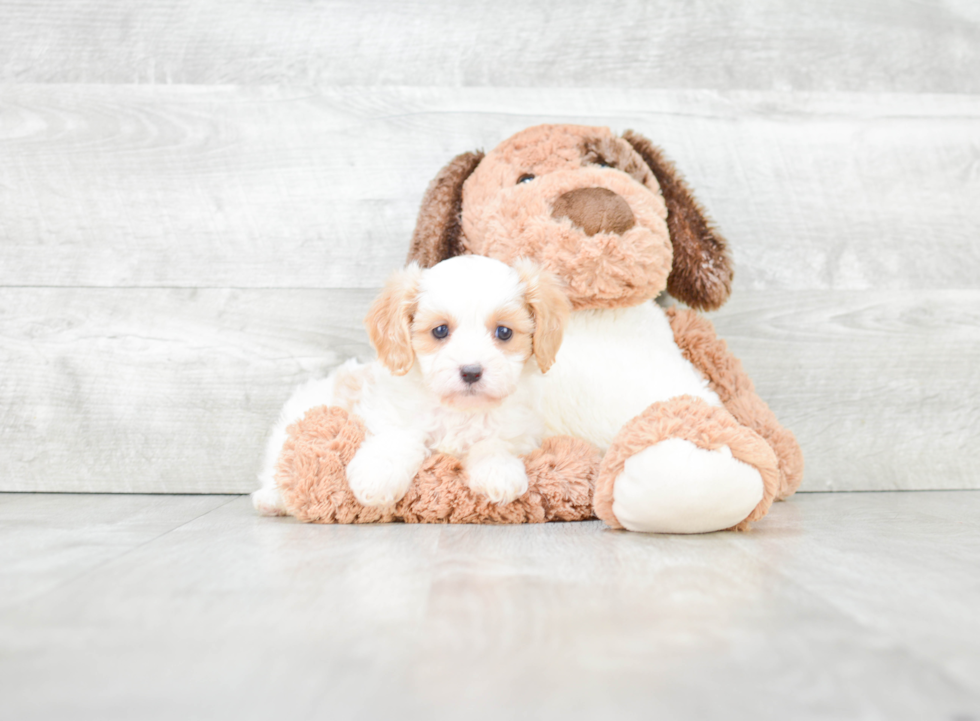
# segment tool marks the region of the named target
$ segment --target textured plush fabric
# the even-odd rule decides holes
[[[439,454],[427,460],[409,492],[393,509],[381,510],[360,506],[347,486],[344,469],[364,437],[363,423],[340,408],[317,407],[291,429],[279,461],[277,480],[288,512],[301,520],[320,523],[407,522],[478,523],[514,523],[588,519],[596,515],[614,528],[622,527],[612,512],[613,484],[627,458],[662,439],[681,438],[710,451],[727,444],[735,457],[757,468],[764,481],[765,495],[749,517],[734,528],[739,531],[765,515],[773,500],[791,496],[802,479],[803,457],[793,435],[779,424],[772,412],[757,394],[739,362],[716,335],[710,321],[692,310],[667,310],[676,342],[689,361],[704,374],[725,405],[724,411],[687,396],[655,404],[624,427],[600,465],[600,455],[583,441],[567,437],[548,438],[541,449],[526,457],[530,490],[510,505],[497,506],[466,488],[458,460]],[[592,490],[595,482],[594,511]]]
[[[441,261],[462,253],[460,219],[463,183],[483,158],[483,152],[467,152],[457,156],[445,166],[431,182],[424,196],[413,235],[408,261],[417,261],[422,268],[431,267]]]
[[[729,412],[741,423],[752,429],[768,442],[779,460],[780,481],[776,499],[783,500],[795,493],[803,478],[803,456],[794,435],[780,424],[768,406],[756,393],[752,381],[745,372],[740,361],[729,351],[725,342],[717,337],[710,321],[694,311],[672,308],[667,310],[676,341],[685,357],[702,372]]]
[[[673,265],[666,287],[672,296],[699,310],[712,310],[718,308],[729,298],[733,273],[726,242],[713,226],[673,164],[664,157],[663,152],[640,134],[628,130],[623,137],[643,159],[656,178],[669,212],[667,219],[674,254]]]
[[[598,452],[583,441],[567,437],[551,437],[524,459],[529,481],[528,491],[510,504],[497,505],[467,488],[461,463],[451,456],[436,454],[426,460],[406,495],[392,509],[366,508],[356,501],[346,482],[345,469],[364,437],[364,427],[359,419],[336,407],[317,407],[288,429],[288,437],[279,460],[276,477],[287,512],[305,522],[322,523],[362,523],[385,522],[430,523],[534,523],[593,519],[592,502],[593,490],[600,459]]]
[[[628,458],[660,441],[674,438],[688,441],[705,450],[715,450],[727,445],[735,458],[756,468],[762,477],[764,490],[762,499],[748,517],[730,530],[742,530],[748,527],[749,523],[763,517],[768,511],[780,486],[780,477],[777,458],[767,442],[751,429],[741,424],[725,409],[710,406],[702,400],[686,395],[665,402],[655,403],[624,426],[602,460],[594,498],[596,515],[613,528],[623,528],[613,512],[614,485]]]
[[[558,197],[553,204],[552,216],[556,219],[568,218],[576,227],[581,228],[589,237],[601,233],[623,234],[635,225],[635,218],[628,204],[618,195],[604,188],[591,187],[572,190]]]
[[[641,184],[637,177],[612,166],[609,161],[622,162],[636,171],[644,163],[625,141],[614,136],[608,128],[578,126],[546,125],[529,128],[511,137],[488,153],[463,184],[461,245],[465,252],[488,256],[510,263],[521,257],[531,258],[563,280],[574,309],[627,307],[656,296],[665,286],[672,262],[666,207],[655,179],[648,170],[642,177],[651,185]],[[595,207],[573,219],[561,199],[587,189],[602,189],[619,197],[630,212],[633,223],[626,224],[624,217],[612,224],[596,223],[593,214],[603,212]],[[608,161],[597,153],[600,145],[610,157]],[[617,146],[620,154],[613,156],[606,146]]]
[[[732,269],[725,240],[716,230],[672,163],[647,139],[631,130],[618,137],[607,128],[570,125],[541,125],[522,130],[487,153],[467,153],[456,157],[437,174],[424,198],[409,257],[425,267],[458,253],[476,253],[511,262],[520,257],[532,257],[565,280],[574,309],[624,307],[658,296],[663,289],[697,309],[714,309],[723,304],[731,291]],[[616,222],[602,222],[595,217],[601,210],[581,214],[576,223],[559,198],[584,190],[602,188],[627,200],[634,223],[618,210]]]

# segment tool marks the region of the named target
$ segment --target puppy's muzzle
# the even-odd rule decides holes
[[[465,365],[460,367],[460,374],[463,381],[469,385],[472,385],[480,380],[482,376],[483,370],[482,366],[477,364],[472,365]]]
[[[635,225],[635,218],[627,202],[619,195],[605,188],[591,187],[576,189],[563,194],[554,201],[552,215],[555,219],[568,218],[589,236],[604,233],[622,234]]]

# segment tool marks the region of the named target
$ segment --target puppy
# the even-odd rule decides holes
[[[423,271],[415,262],[392,276],[364,320],[378,360],[365,365],[351,359],[325,379],[315,380],[299,388],[287,403],[269,441],[260,489],[252,495],[255,508],[268,516],[286,513],[275,483],[275,466],[290,424],[302,418],[309,409],[323,405],[339,406],[363,419],[368,434],[347,468],[347,480],[356,499],[365,506],[391,506],[404,496],[425,458],[435,451],[453,455],[463,463],[470,488],[499,503],[510,502],[527,491],[527,477],[520,456],[539,447],[546,429],[536,407],[537,381],[554,363],[571,306],[557,279],[531,262],[519,261],[514,268],[485,256],[457,256]]]

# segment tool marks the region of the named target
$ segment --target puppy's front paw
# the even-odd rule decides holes
[[[504,455],[494,455],[478,459],[466,465],[468,484],[471,489],[488,497],[496,503],[509,503],[526,492],[528,488],[528,480],[523,462],[514,456]]]
[[[404,496],[419,468],[412,467],[408,468],[398,462],[397,456],[394,460],[371,452],[357,452],[346,468],[348,484],[358,502],[365,506],[382,507],[394,505]]]

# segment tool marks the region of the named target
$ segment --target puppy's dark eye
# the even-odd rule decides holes
[[[502,341],[508,341],[512,336],[512,329],[502,326],[497,326],[495,333],[496,338]]]
[[[518,179],[516,184],[520,184],[528,182],[534,179],[535,175],[527,173],[521,175]]]
[[[607,168],[612,167],[608,163],[602,160],[601,160],[596,163],[599,167],[602,167]]]
[[[440,339],[446,338],[449,334],[449,329],[447,325],[440,325],[432,330],[432,334],[435,338]]]

